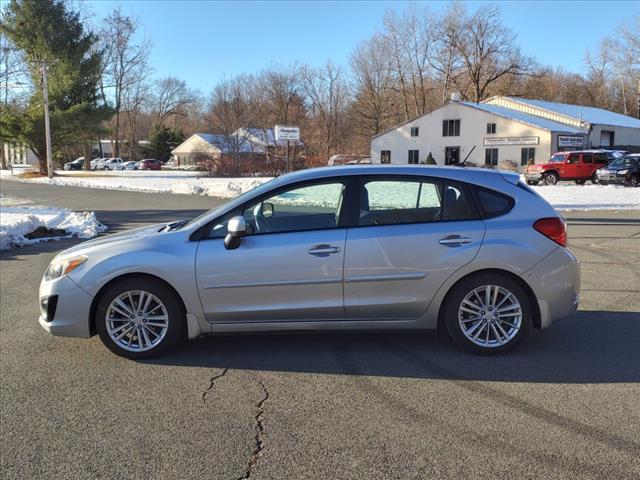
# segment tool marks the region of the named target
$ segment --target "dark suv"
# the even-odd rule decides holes
[[[597,170],[596,175],[598,183],[603,184],[623,184],[627,186],[637,187],[640,183],[640,154],[631,154],[619,158],[611,162],[608,166]]]
[[[540,182],[547,185],[553,185],[562,180],[573,181],[581,185],[590,180],[596,184],[596,179],[595,174],[596,170],[608,164],[608,157],[605,151],[586,150],[582,151],[560,152],[553,154],[549,162],[544,164],[537,164],[529,165],[524,173],[528,184],[534,185]]]

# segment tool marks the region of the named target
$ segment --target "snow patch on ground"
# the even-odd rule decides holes
[[[66,209],[50,207],[28,206],[30,202],[17,198],[0,195],[0,250],[4,250],[19,246],[29,245],[52,239],[74,237],[83,238],[91,238],[108,229],[98,221],[94,212],[76,212]],[[40,238],[28,239],[27,235],[35,231],[39,227],[64,230],[67,234],[62,237]]]
[[[159,193],[202,195],[223,198],[233,198],[254,188],[271,179],[266,177],[218,178],[202,176],[202,172],[182,171],[111,171],[107,172],[61,171],[56,172],[57,176],[52,179],[41,177],[27,179],[16,176],[12,176],[10,171],[0,171],[0,179],[5,180],[14,180],[35,183],[105,189]]]
[[[634,188],[617,185],[597,185],[591,184],[579,185],[562,182],[553,186],[531,186],[531,188],[548,201],[556,210],[640,210],[640,188]]]

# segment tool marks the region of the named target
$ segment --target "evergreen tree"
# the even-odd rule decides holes
[[[41,68],[43,61],[48,63],[49,103],[53,152],[59,154],[62,147],[72,145],[94,143],[102,130],[101,123],[112,115],[110,106],[98,103],[97,88],[101,70],[102,54],[96,47],[97,37],[85,29],[77,12],[70,11],[63,0],[11,0],[2,13],[0,32],[17,48],[22,51],[28,63],[31,80],[35,87],[28,101],[21,107],[15,105],[3,115],[1,131],[13,133],[13,140],[25,143],[38,156],[41,172],[46,173],[46,148],[44,126],[43,97],[41,83]]]
[[[184,141],[185,137],[184,133],[180,131],[172,130],[165,126],[160,125],[152,132],[150,139],[150,143],[146,150],[148,155],[163,162],[168,161],[171,155],[171,151],[177,146]]]

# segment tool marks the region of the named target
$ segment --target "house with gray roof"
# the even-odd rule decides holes
[[[495,166],[506,159],[522,167],[530,162],[543,163],[556,151],[587,149],[617,149],[640,152],[640,119],[623,115],[598,108],[514,97],[494,96],[480,103],[466,102],[455,99],[428,113],[398,125],[372,138],[371,145],[371,163],[391,163],[395,164],[424,163],[430,154],[438,164],[455,164],[466,160],[477,165]]]

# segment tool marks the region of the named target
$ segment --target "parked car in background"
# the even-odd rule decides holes
[[[121,158],[106,158],[96,164],[96,170],[114,170],[124,162]]]
[[[115,170],[137,170],[138,168],[138,161],[126,161],[128,162],[124,162],[119,165],[115,167]]]
[[[98,164],[106,159],[105,157],[101,157],[93,159],[90,162],[90,169],[93,170],[97,170],[97,168]]]
[[[67,171],[76,170],[83,170],[85,162],[84,157],[80,157],[70,162],[65,163],[63,167],[63,169]]]
[[[460,346],[476,353],[504,352],[519,343],[532,328],[542,329],[575,311],[579,303],[580,265],[567,246],[566,222],[548,202],[521,182],[517,173],[447,167],[362,165],[311,169],[280,176],[192,220],[153,225],[84,242],[59,253],[47,268],[39,290],[40,325],[52,334],[87,338],[97,332],[105,346],[115,353],[133,359],[167,353],[180,338],[219,333],[390,329],[447,331]]]
[[[580,186],[590,179],[595,185],[596,181],[596,170],[608,164],[608,157],[605,151],[601,150],[585,150],[583,151],[559,152],[552,155],[549,163],[528,165],[525,171],[525,177],[528,184],[533,185],[540,183],[547,185],[553,185],[560,181],[574,181]]]
[[[606,167],[597,170],[597,182],[604,185],[609,184],[622,184],[627,186],[636,187],[640,186],[640,154],[632,154],[620,157],[614,160]]]
[[[161,170],[161,168],[163,164],[161,161],[154,159],[142,159],[139,163],[138,169],[141,170]]]

